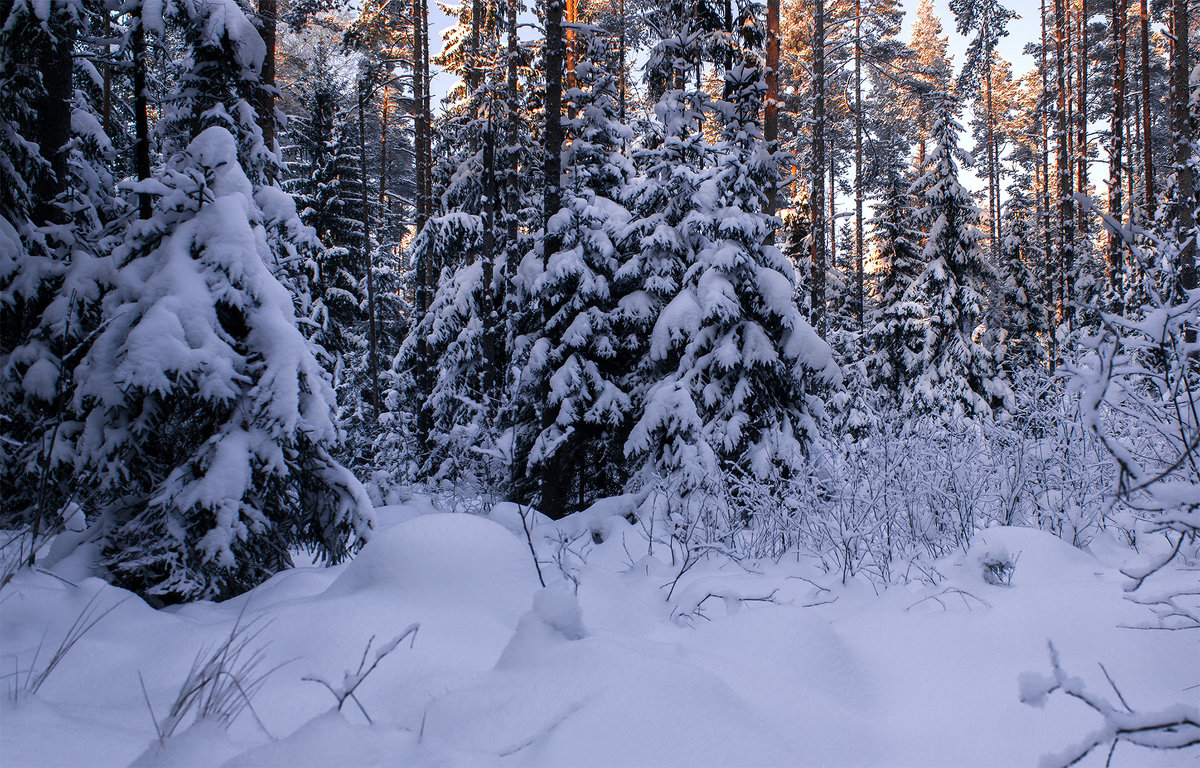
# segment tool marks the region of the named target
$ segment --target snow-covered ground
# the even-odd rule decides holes
[[[702,561],[680,575],[663,543],[649,551],[642,529],[600,512],[535,525],[534,536],[548,588],[542,590],[516,508],[503,504],[488,516],[441,514],[422,500],[378,511],[380,531],[354,561],[335,568],[300,567],[278,575],[248,594],[221,604],[199,603],[160,611],[82,571],[86,550],[44,572],[22,572],[0,595],[0,636],[9,689],[45,663],[81,610],[116,606],[75,645],[34,696],[7,697],[0,710],[0,763],[6,766],[211,765],[248,766],[404,765],[744,765],[1021,766],[1071,746],[1100,724],[1100,718],[1078,701],[1056,694],[1040,710],[1019,701],[1021,673],[1050,671],[1047,640],[1057,645],[1065,669],[1112,699],[1100,661],[1135,709],[1200,702],[1200,634],[1127,628],[1147,622],[1147,610],[1126,600],[1119,567],[1133,553],[1100,539],[1088,553],[1032,529],[992,528],[979,533],[971,551],[937,562],[942,581],[877,590],[867,583],[846,584],[802,560],[738,564],[722,557]],[[161,724],[200,650],[217,646],[239,622],[260,631],[249,648],[263,650],[260,674],[277,666],[232,727],[186,721],[160,746],[147,701]],[[321,677],[337,689],[374,636],[373,652],[415,622],[420,629],[379,662],[339,713],[329,689],[302,678]],[[1122,743],[1113,765],[1195,764],[1198,752],[1152,752]],[[981,561],[1005,550],[1019,558],[1009,587],[986,582]],[[1084,764],[1104,764],[1103,749]]]

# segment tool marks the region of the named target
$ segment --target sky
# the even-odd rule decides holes
[[[1039,4],[1037,0],[1006,0],[1005,5],[1019,14],[1018,18],[1011,21],[1008,27],[1009,34],[1000,41],[998,48],[1000,55],[1014,64],[1013,74],[1016,78],[1035,65],[1034,58],[1024,55],[1024,48],[1029,43],[1038,42],[1040,36],[1039,13]],[[942,21],[944,32],[949,36],[949,47],[954,56],[955,67],[962,66],[968,39],[956,33],[954,17],[949,7],[949,0],[935,0],[935,10]],[[900,5],[906,9],[905,24],[905,40],[911,31],[918,0],[905,0]]]
[[[1040,33],[1038,20],[1039,6],[1037,0],[1008,0],[1007,5],[1018,13],[1020,17],[1010,22],[1008,36],[1000,41],[999,50],[1003,57],[1014,63],[1014,75],[1018,76],[1036,63],[1023,53],[1026,44],[1037,41]],[[949,0],[935,0],[935,8],[942,21],[956,67],[962,64],[968,39],[956,33],[953,15],[949,7]],[[435,56],[441,51],[442,45],[441,33],[450,26],[452,20],[435,5],[430,10],[431,39],[430,43],[431,55]],[[435,97],[444,95],[453,84],[454,78],[447,74],[434,72],[433,87]],[[906,40],[911,30],[918,0],[905,0],[900,4],[906,11],[904,32]]]
[[[1000,41],[998,49],[1001,56],[1013,63],[1013,75],[1017,78],[1036,64],[1033,57],[1024,54],[1026,44],[1039,41],[1040,33],[1038,0],[1006,0],[1005,4],[1020,15],[1011,21],[1008,28],[1009,34]],[[955,67],[960,67],[964,59],[968,40],[957,33],[953,14],[949,6],[949,0],[934,0],[935,10],[941,20]],[[431,38],[430,42],[431,56],[435,58],[442,48],[441,33],[451,25],[452,21],[436,4],[431,4],[430,13]],[[454,75],[438,72],[435,66],[432,75],[432,93],[437,104],[455,83]],[[918,0],[902,0],[901,5],[905,11],[903,38],[909,39],[915,17]],[[965,186],[976,191],[984,187],[984,183],[968,169],[962,180]],[[962,147],[970,152],[973,143],[969,134],[965,131],[962,140]]]

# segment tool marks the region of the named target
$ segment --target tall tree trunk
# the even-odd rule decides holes
[[[1132,224],[1136,218],[1135,213],[1137,205],[1137,200],[1135,194],[1135,185],[1138,165],[1135,154],[1136,138],[1134,126],[1138,125],[1139,105],[1136,96],[1136,87],[1133,94],[1126,88],[1126,117],[1124,125],[1126,196],[1125,204],[1127,213],[1126,220]],[[1128,32],[1126,32],[1126,71],[1128,76]]]
[[[41,156],[50,164],[50,172],[39,174],[34,184],[35,199],[37,204],[35,214],[39,222],[61,223],[65,221],[62,209],[56,203],[56,198],[67,190],[69,172],[68,161],[68,147],[70,136],[73,66],[72,51],[78,30],[71,13],[61,0],[53,0],[50,4],[48,25],[51,35],[51,43],[41,53],[38,65],[42,80],[43,92],[36,106],[36,119],[35,134]]]
[[[828,262],[831,270],[839,269],[837,241],[836,188],[836,158],[832,141],[830,141],[827,148],[829,153],[828,171],[829,175],[828,196],[829,205],[828,218],[829,242],[829,255]]]
[[[52,0],[46,25],[50,34],[50,44],[39,52],[38,68],[41,74],[43,90],[36,102],[36,124],[34,131],[41,157],[49,162],[49,171],[37,175],[33,185],[35,207],[33,213],[38,224],[66,224],[68,213],[58,203],[59,196],[68,191],[69,176],[68,155],[69,146],[73,67],[72,50],[78,31],[74,16],[65,2]],[[38,542],[43,524],[55,514],[54,506],[49,500],[48,485],[51,472],[51,454],[49,449],[54,443],[62,417],[63,380],[61,372],[56,389],[59,414],[54,427],[48,436],[47,448],[41,452],[41,479],[37,496],[37,513],[31,524],[30,542]],[[37,549],[34,545],[25,561],[30,568],[36,564]]]
[[[389,104],[388,88],[385,84],[382,89],[380,135],[380,167],[378,193],[378,204],[382,222],[386,219],[387,207],[388,160]]]
[[[1088,190],[1088,161],[1087,118],[1088,79],[1087,0],[1080,0],[1077,16],[1077,104],[1075,117],[1077,129],[1076,149],[1077,155],[1075,189],[1081,193],[1086,194]],[[1078,206],[1076,210],[1078,227],[1081,238],[1086,242],[1089,226],[1083,206]]]
[[[1059,324],[1067,322],[1068,316],[1067,307],[1073,299],[1074,275],[1074,209],[1072,197],[1068,142],[1069,136],[1068,124],[1067,71],[1068,66],[1065,57],[1068,30],[1064,6],[1067,0],[1054,0],[1055,10],[1055,33],[1057,88],[1057,124],[1060,226],[1058,253],[1059,285],[1057,292],[1057,320]]]
[[[420,67],[423,86],[420,101],[420,122],[422,134],[423,152],[425,163],[423,176],[424,184],[421,193],[426,218],[433,214],[433,186],[432,125],[430,79],[428,0],[417,0],[420,12]],[[437,278],[430,273],[431,282]]]
[[[576,26],[579,22],[578,5],[578,0],[562,0],[564,7],[564,19],[565,25],[563,29],[564,47],[564,79],[565,87],[569,89],[575,87],[575,69],[578,54],[576,50]]]
[[[1176,267],[1180,287],[1188,291],[1197,287],[1195,227],[1195,191],[1191,161],[1193,154],[1192,142],[1194,131],[1189,107],[1190,93],[1189,83],[1190,67],[1188,0],[1174,0],[1172,12],[1173,39],[1172,46],[1172,121],[1173,125],[1175,186],[1173,218],[1176,240],[1179,244]]]
[[[511,279],[520,258],[519,225],[520,196],[519,137],[520,104],[518,88],[519,38],[518,0],[507,0],[508,11],[507,68],[507,156],[505,165],[506,177],[505,181],[506,253],[504,282],[505,308],[505,331],[504,362],[506,371],[516,312],[514,305],[509,312],[508,302],[516,302],[516,293],[510,289]]]
[[[484,0],[471,0],[471,21],[468,34],[467,47],[467,63],[465,79],[468,91],[468,98],[472,97],[480,85],[482,78],[482,72],[479,67],[482,38],[482,27],[484,12]],[[416,25],[420,26],[420,13],[414,0],[414,15],[417,20]]]
[[[862,0],[855,0],[854,88],[855,105],[854,110],[855,134],[855,177],[854,182],[855,214],[855,279],[854,312],[860,332],[865,330],[864,306],[865,302],[864,269],[863,170],[863,123],[862,100]]]
[[[550,229],[550,220],[561,209],[561,155],[563,142],[562,119],[562,94],[564,55],[564,43],[562,25],[563,0],[546,0],[546,65],[544,155],[543,259],[547,261],[560,249],[560,237]],[[540,477],[540,495],[541,511],[553,518],[561,517],[564,512],[565,488],[558,461],[551,459],[542,463]],[[554,424],[555,414],[551,408],[543,406],[542,425],[544,429]],[[543,327],[548,326],[555,308],[544,300],[542,307]]]
[[[370,397],[373,415],[378,418],[380,410],[380,403],[377,330],[375,313],[376,297],[372,253],[370,245],[370,212],[369,189],[366,158],[366,116],[365,111],[368,98],[368,83],[361,72],[358,84],[359,150],[362,215],[362,229],[361,256],[366,272],[368,292],[368,334],[370,377]]]
[[[1144,208],[1143,215],[1146,222],[1154,221],[1156,207],[1153,159],[1153,149],[1151,137],[1151,89],[1150,72],[1148,0],[1140,0],[1141,86],[1142,123],[1143,177]]]
[[[627,21],[625,5],[625,0],[618,0],[619,28],[619,81],[618,85],[619,99],[619,118],[622,123],[626,122],[627,102]],[[769,0],[769,2],[777,2],[777,0]]]
[[[428,82],[428,32],[426,0],[412,0],[411,7],[413,84],[412,82],[416,192],[414,229],[417,234],[422,231],[432,213],[431,178],[432,154],[429,139],[430,128]],[[432,373],[427,339],[423,335],[418,337],[417,349],[416,386],[423,401],[417,408],[417,440],[422,451],[426,446],[433,428],[432,415],[423,402],[432,389]],[[437,273],[436,265],[430,263],[428,250],[415,263],[416,300],[418,317],[422,316],[430,306]],[[481,3],[477,0],[473,7],[472,28],[477,37]],[[468,69],[468,78],[472,77],[473,69]]]
[[[1049,355],[1047,364],[1051,372],[1055,369],[1057,358],[1057,338],[1054,332],[1056,312],[1055,308],[1058,282],[1057,257],[1055,253],[1052,223],[1052,206],[1049,157],[1050,153],[1049,126],[1050,106],[1049,68],[1047,59],[1048,43],[1047,37],[1046,0],[1040,0],[1040,55],[1039,68],[1042,86],[1040,103],[1041,157],[1043,184],[1043,220],[1042,224],[1043,244],[1045,302],[1047,327],[1051,329],[1047,336]]]
[[[769,151],[774,152],[778,151],[778,113],[779,81],[778,74],[780,49],[779,36],[779,0],[767,0],[766,76],[766,97],[764,107],[764,135]],[[777,182],[773,179],[766,195],[766,213],[772,216],[776,213],[778,201]],[[770,242],[774,242],[776,229],[772,226],[770,233]]]
[[[990,250],[993,263],[998,263],[999,244],[998,231],[1000,215],[999,184],[997,176],[997,167],[995,155],[993,85],[992,67],[993,55],[992,45],[987,43],[984,66],[985,80],[985,119],[986,125],[985,148],[988,166],[989,226]],[[986,25],[983,34],[988,35]]]
[[[1123,181],[1124,121],[1125,98],[1124,83],[1126,75],[1125,24],[1126,19],[1125,0],[1111,0],[1111,29],[1114,60],[1113,92],[1112,96],[1113,106],[1110,123],[1110,147],[1108,193],[1108,213],[1118,223],[1122,221],[1123,214],[1122,185]],[[1124,247],[1120,233],[1110,228],[1107,234],[1107,276],[1111,296],[1109,304],[1112,311],[1120,314],[1123,310]]]
[[[258,0],[258,13],[260,25],[260,31],[265,47],[265,53],[260,75],[260,87],[258,91],[258,108],[260,124],[262,129],[264,142],[269,150],[274,152],[276,131],[275,118],[275,84],[276,30],[278,17],[277,0]]]
[[[485,402],[495,402],[499,395],[500,368],[499,345],[501,328],[495,298],[497,282],[496,267],[498,253],[496,233],[499,193],[496,175],[496,135],[493,111],[489,105],[486,131],[484,138],[482,180],[482,231],[481,254],[484,285],[481,294],[480,314],[485,318],[482,343],[483,359],[481,363],[484,379],[480,382]]]
[[[139,16],[134,22],[131,39],[133,80],[135,132],[134,155],[135,172],[139,181],[144,181],[150,177],[150,156],[147,81],[146,47],[144,26],[140,17],[141,9],[139,4]],[[139,218],[148,220],[152,215],[152,196],[147,192],[138,192]]]
[[[825,224],[824,220],[825,128],[825,68],[824,53],[825,37],[824,0],[814,0],[813,69],[813,120],[812,131],[811,210],[813,218],[811,241],[811,266],[810,283],[811,320],[814,327],[823,338],[826,334],[825,303]]]

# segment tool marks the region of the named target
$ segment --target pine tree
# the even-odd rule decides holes
[[[944,35],[941,21],[934,13],[932,0],[919,0],[910,42],[910,46],[915,56],[916,73],[912,82],[912,95],[906,100],[908,116],[913,138],[917,146],[916,165],[918,172],[922,172],[931,139],[930,120],[936,106],[936,94],[948,93],[951,87],[952,67],[948,52],[948,38]]]
[[[307,341],[298,330],[290,295],[271,273],[263,212],[254,204],[252,186],[238,163],[234,139],[226,129],[214,126],[204,130],[185,151],[172,157],[153,185],[159,198],[154,219],[134,225],[114,256],[121,265],[115,290],[105,300],[106,324],[80,367],[77,405],[88,414],[80,443],[99,482],[100,504],[106,523],[105,563],[116,583],[163,601],[224,597],[247,589],[290,564],[289,547],[312,546],[331,562],[343,558],[352,542],[369,534],[371,505],[358,481],[330,457],[338,442],[333,393]]]
[[[514,419],[510,375],[517,335],[538,312],[535,301],[518,278],[519,257],[529,252],[537,223],[535,140],[531,134],[526,90],[517,75],[531,75],[515,36],[518,2],[502,8],[465,3],[441,62],[463,78],[438,129],[444,137],[438,182],[445,189],[439,200],[440,208],[422,227],[407,250],[410,263],[442,275],[425,311],[419,315],[394,361],[388,420],[412,429],[408,447],[388,438],[384,456],[415,455],[417,477],[458,482],[482,481],[490,491],[511,491],[509,474],[514,464],[514,438],[508,430]],[[500,55],[484,59],[477,49],[493,42],[502,22],[510,28],[510,46]],[[405,402],[416,404],[410,416]],[[426,382],[427,370],[437,373]]]
[[[680,369],[685,369],[706,417],[706,433],[720,456],[748,462],[758,476],[766,476],[773,467],[795,468],[814,439],[822,410],[817,392],[841,379],[827,347],[798,313],[792,301],[794,272],[775,247],[766,244],[774,221],[764,213],[764,193],[779,177],[778,162],[763,142],[759,118],[764,87],[761,68],[741,64],[725,74],[732,101],[725,105],[723,142],[717,149],[716,175],[710,180],[717,204],[710,243],[699,254],[695,290],[701,312],[699,332],[689,340]]]

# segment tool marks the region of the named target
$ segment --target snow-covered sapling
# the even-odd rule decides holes
[[[337,699],[337,710],[340,711],[347,700],[352,700],[370,724],[374,722],[355,694],[356,690],[375,669],[382,660],[390,654],[406,639],[410,638],[410,649],[415,640],[420,624],[415,622],[390,641],[377,649],[369,666],[367,661],[375,635],[369,638],[357,669],[353,671],[346,670],[340,684],[336,686],[321,677],[307,676],[301,680],[323,685]]]
[[[979,563],[982,569],[982,576],[987,583],[999,586],[1011,586],[1011,581],[1014,574],[1020,553],[1014,556],[1009,553],[1006,548],[990,548],[981,555]]]
[[[1019,681],[1021,702],[1042,708],[1050,694],[1059,691],[1084,703],[1103,718],[1103,725],[1076,744],[1060,752],[1042,756],[1041,764],[1045,766],[1073,766],[1080,762],[1094,749],[1105,744],[1109,744],[1106,766],[1112,764],[1113,754],[1119,741],[1125,741],[1148,749],[1176,750],[1200,746],[1200,708],[1180,703],[1155,712],[1137,712],[1129,705],[1102,664],[1101,669],[1116,695],[1119,707],[1105,698],[1087,690],[1082,678],[1067,676],[1061,666],[1059,654],[1053,643],[1048,643],[1053,674],[1048,676],[1030,672],[1023,674]]]

